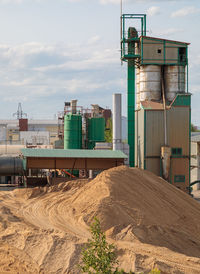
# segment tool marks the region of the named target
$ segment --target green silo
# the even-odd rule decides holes
[[[81,149],[82,147],[82,119],[81,115],[72,114],[68,114],[64,116],[64,149]]]
[[[102,117],[98,117],[96,118],[90,118],[88,121],[88,138],[89,142],[104,142],[105,140],[105,119]]]

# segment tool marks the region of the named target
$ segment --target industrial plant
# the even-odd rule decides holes
[[[114,274],[121,273],[163,273],[196,274],[200,272],[200,132],[192,132],[191,113],[191,96],[189,84],[189,41],[170,40],[164,37],[152,37],[148,31],[146,14],[120,14],[120,40],[118,46],[118,63],[121,75],[127,75],[127,86],[112,71],[117,62],[108,62],[114,76],[115,88],[112,92],[112,106],[106,107],[108,97],[98,101],[91,93],[86,81],[79,94],[85,90],[87,107],[81,102],[82,98],[71,92],[62,97],[58,90],[66,91],[59,79],[53,87],[52,76],[63,71],[65,82],[69,92],[71,81],[67,81],[63,68],[67,67],[71,78],[74,65],[78,80],[80,66],[84,71],[84,78],[90,58],[86,60],[86,66],[81,64],[75,48],[74,52],[65,53],[70,63],[59,63],[63,56],[56,51],[59,61],[54,65],[46,66],[46,56],[43,61],[45,65],[34,69],[43,81],[43,73],[47,71],[50,78],[47,82],[48,89],[54,101],[57,112],[52,119],[31,119],[28,113],[24,113],[20,102],[12,120],[0,120],[0,273],[33,273],[37,274],[62,273],[76,274],[83,273]],[[39,92],[36,93],[38,105],[45,103],[50,113],[54,113],[42,86],[44,101],[40,100]],[[90,85],[98,90],[105,88],[100,96],[108,93],[104,85]],[[91,43],[96,42],[99,38],[95,36],[86,46],[90,47]],[[63,1],[63,5],[75,5],[74,1]],[[90,75],[93,71],[93,63],[98,61],[94,53]],[[159,12],[159,7],[153,7],[152,13]],[[76,38],[81,38],[73,28]],[[95,1],[100,5],[107,1]],[[106,72],[104,63],[103,79]],[[54,0],[47,5],[55,5]],[[39,105],[34,111],[38,114]],[[110,55],[113,49],[105,53]],[[79,26],[79,30],[87,31]],[[98,33],[95,24],[94,31]],[[32,80],[27,79],[23,84]]]
[[[0,150],[1,154],[0,161],[0,172],[1,184],[8,184],[16,185],[19,180],[23,186],[35,186],[41,183],[43,185],[48,183],[48,172],[52,173],[53,177],[81,178],[94,177],[102,170],[124,164],[129,166],[148,170],[163,178],[173,185],[190,194],[191,171],[191,96],[189,92],[188,73],[188,47],[190,43],[146,36],[146,14],[121,14],[121,62],[127,62],[127,140],[122,140],[122,130],[121,97],[120,93],[113,94],[113,110],[103,108],[93,103],[90,109],[79,106],[78,100],[64,101],[64,109],[58,113],[56,120],[27,120],[20,104],[16,113],[17,120],[0,120]],[[136,20],[141,27],[134,28]],[[109,138],[104,137],[109,133]]]

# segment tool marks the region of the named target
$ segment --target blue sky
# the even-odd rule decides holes
[[[123,114],[126,115],[126,63],[122,67],[120,62],[119,33],[120,27],[119,23],[120,9],[118,0],[0,0],[0,94],[1,98],[0,107],[0,119],[12,118],[12,113],[16,112],[18,103],[21,102],[24,112],[28,113],[28,118],[53,118],[58,111],[62,111],[65,100],[78,99],[80,105],[90,108],[90,104],[97,103],[104,107],[112,107],[112,94],[120,91],[123,95]],[[189,60],[190,64],[189,73],[189,90],[192,94],[192,122],[200,126],[200,110],[199,106],[200,98],[200,54],[199,50],[200,30],[200,0],[194,0],[187,1],[181,0],[174,1],[170,0],[154,1],[148,0],[123,0],[123,13],[147,13],[147,25],[148,35],[183,41],[191,43],[189,50]]]

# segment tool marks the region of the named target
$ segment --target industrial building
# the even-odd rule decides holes
[[[200,190],[200,132],[192,132],[191,141],[191,182],[197,182],[196,184],[192,186],[193,190]]]
[[[7,183],[14,185],[18,183],[19,179],[27,186],[42,185],[46,184],[49,171],[55,174],[59,174],[60,179],[66,176],[73,178],[76,176],[81,177],[93,176],[94,172],[123,164],[127,156],[120,151],[112,151],[112,144],[105,149],[99,149],[99,145],[105,142],[106,121],[111,118],[111,110],[102,108],[96,104],[92,105],[91,109],[87,109],[77,106],[77,99],[70,102],[66,102],[63,112],[59,113],[58,120],[53,121],[49,120],[44,121],[38,120],[34,121],[18,117],[18,120],[3,120],[0,127],[1,129],[0,162],[1,166],[0,175],[0,182],[4,184]],[[52,180],[59,180],[53,176]]]
[[[52,119],[46,120],[35,120],[29,119],[31,120],[25,119],[11,119],[9,120],[0,120],[0,144],[3,145],[8,144],[12,145],[17,144],[26,145],[26,141],[27,142],[31,145],[35,145],[36,143],[44,145],[51,145],[53,146],[55,141],[58,139],[58,120],[56,119],[50,120]],[[48,136],[47,134],[48,131]]]
[[[190,177],[190,148],[191,100],[188,85],[188,43],[159,38],[151,37],[146,36],[146,14],[123,14],[121,17],[121,61],[127,61],[128,73],[128,142],[130,150],[129,161],[130,166],[136,166],[151,171],[157,175],[161,176],[172,184],[184,191],[189,193]],[[140,30],[133,27],[136,20],[140,22]]]
[[[55,169],[62,169],[72,177],[76,172],[76,176],[85,177],[89,176],[89,171],[99,170],[123,164],[149,170],[158,176],[162,176],[167,181],[185,192],[190,193],[191,167],[191,96],[189,92],[188,75],[188,47],[190,43],[147,36],[145,14],[121,14],[121,61],[126,62],[128,70],[127,99],[128,144],[123,143],[121,105],[121,94],[113,94],[113,112],[112,117],[113,129],[112,144],[105,143],[106,123],[111,117],[111,110],[102,108],[97,104],[92,104],[90,110],[78,105],[77,100],[65,102],[63,111],[59,113],[58,120],[46,121],[34,121],[22,118],[11,121],[0,121],[0,142],[7,139],[5,151],[9,151],[8,143],[13,144],[18,143],[27,148],[21,149],[23,161],[21,168],[23,175],[27,180],[34,172],[42,175],[42,170]],[[140,27],[136,29],[133,24],[136,20],[140,22]],[[43,149],[29,149],[32,148],[45,148]]]

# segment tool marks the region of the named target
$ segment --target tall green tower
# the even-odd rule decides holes
[[[129,156],[129,163],[130,167],[135,167],[135,74],[136,60],[140,57],[138,49],[140,41],[138,37],[138,31],[140,32],[142,36],[146,36],[146,14],[123,14],[121,17],[121,60],[128,63],[127,96],[127,105],[128,131]],[[134,27],[129,27],[130,20],[139,20],[141,25],[139,30],[137,31]]]

